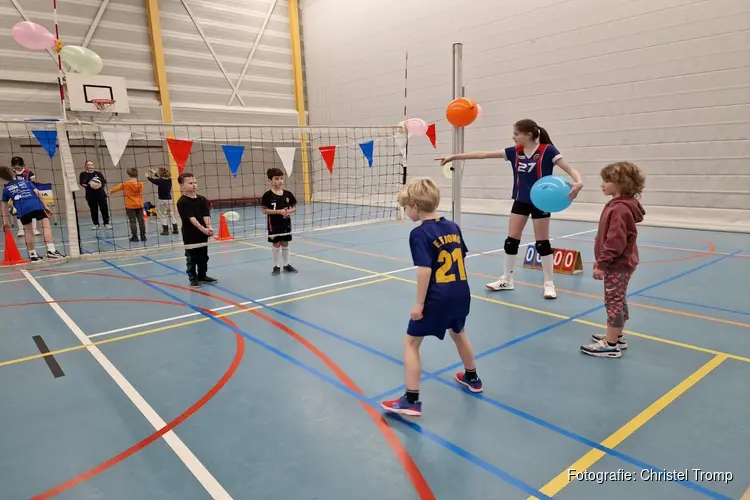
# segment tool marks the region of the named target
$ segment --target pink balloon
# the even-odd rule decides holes
[[[24,21],[15,24],[12,30],[12,36],[15,41],[25,48],[32,50],[41,50],[52,49],[55,45],[55,39],[54,35],[41,25],[28,21]]]
[[[477,104],[477,108],[478,112],[476,118],[477,119],[478,119],[482,116],[483,112],[483,107],[482,109],[481,105]]]
[[[428,129],[428,125],[424,120],[417,118],[414,118],[406,120],[405,124],[408,134],[414,136],[422,136],[426,135]]]

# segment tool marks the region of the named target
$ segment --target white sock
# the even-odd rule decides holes
[[[273,247],[272,250],[274,265],[274,266],[278,266],[279,253],[279,249],[277,247]]]
[[[46,244],[47,250],[48,252],[52,252],[53,254],[56,250],[55,245],[54,243],[48,243]]]
[[[505,259],[505,266],[504,275],[507,281],[513,280],[515,263],[517,255],[510,255],[506,254]]]
[[[289,265],[289,248],[287,247],[282,247],[282,254],[284,265]]]
[[[544,277],[544,282],[553,282],[553,265],[554,267],[553,258],[553,254],[541,257],[543,271]]]
[[[36,250],[32,249],[33,250],[28,250],[29,257],[36,257],[37,255]]]

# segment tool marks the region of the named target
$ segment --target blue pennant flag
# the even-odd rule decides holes
[[[33,130],[32,132],[40,144],[45,150],[52,159],[55,155],[56,151],[57,134],[57,130]]]
[[[370,141],[366,142],[360,144],[361,149],[368,161],[369,167],[372,167],[373,163],[373,153],[374,141]]]
[[[227,161],[229,165],[230,171],[235,178],[236,178],[242,158],[244,151],[244,146],[232,145],[222,145],[223,150]]]

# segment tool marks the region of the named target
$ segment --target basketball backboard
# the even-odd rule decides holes
[[[68,104],[70,110],[95,113],[99,112],[92,100],[99,99],[114,99],[116,104],[107,112],[112,113],[129,113],[129,105],[125,78],[120,77],[83,75],[78,73],[69,73],[65,77],[66,81]]]

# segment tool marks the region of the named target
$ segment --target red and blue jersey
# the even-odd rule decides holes
[[[460,229],[455,222],[441,217],[437,219],[427,219],[411,231],[409,240],[414,266],[430,268],[432,272],[425,302],[425,309],[438,307],[442,309],[452,308],[458,312],[465,311],[467,314],[470,302],[470,290],[464,262],[468,250],[466,246]]]
[[[35,192],[36,188],[34,184],[30,181],[24,180],[14,180],[7,183],[3,189],[2,194],[2,202],[6,203],[11,201],[16,211],[17,218],[21,218],[29,213],[40,210],[44,210],[44,206],[42,202]]]
[[[514,179],[512,198],[517,201],[525,203],[531,204],[530,192],[531,188],[538,179],[542,177],[552,175],[556,161],[562,156],[559,150],[552,144],[540,144],[530,157],[526,157],[523,147],[519,146],[510,147],[505,149],[506,159],[512,164]]]

